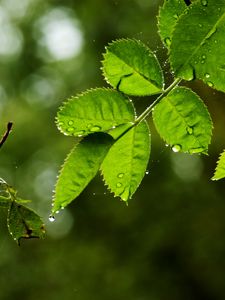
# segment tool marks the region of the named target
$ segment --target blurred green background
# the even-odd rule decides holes
[[[225,299],[225,181],[210,182],[217,158],[224,147],[225,109],[225,95],[211,89],[200,82],[187,83],[204,99],[210,110],[214,124],[214,133],[208,156],[187,155],[171,152],[159,138],[149,118],[152,135],[152,152],[147,174],[128,207],[109,193],[98,175],[76,201],[58,215],[55,222],[49,223],[48,217],[51,206],[51,197],[57,173],[67,153],[72,147],[74,140],[59,133],[54,122],[57,109],[66,98],[93,87],[106,86],[100,71],[102,54],[107,43],[122,37],[133,37],[146,43],[155,52],[163,66],[168,85],[171,81],[166,53],[157,33],[157,13],[162,1],[154,0],[132,0],[122,1],[100,0],[66,1],[40,0],[0,0],[0,132],[4,132],[8,121],[14,121],[13,131],[1,151],[0,160],[0,176],[20,191],[20,196],[33,201],[32,206],[44,219],[48,232],[45,240],[24,240],[19,248],[7,233],[5,212],[1,212],[0,231],[0,299],[49,300],[67,299],[88,300],[118,300],[122,299],[137,300],[210,300]],[[135,98],[138,111],[142,111],[154,98]]]

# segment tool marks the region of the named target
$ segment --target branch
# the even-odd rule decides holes
[[[0,141],[0,148],[1,148],[7,139],[9,134],[11,131],[13,123],[12,122],[8,122],[6,131],[5,131],[4,135],[3,135],[1,140]]]
[[[158,102],[162,99],[176,86],[180,83],[182,79],[178,78],[176,79],[175,79],[171,85],[161,93],[157,99],[148,107],[147,108],[134,122],[134,124],[133,122],[129,128],[128,128],[123,132],[115,139],[116,141],[121,138],[125,134],[134,127],[136,126],[150,114]]]

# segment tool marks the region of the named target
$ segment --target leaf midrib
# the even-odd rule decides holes
[[[182,116],[182,115],[177,109],[175,105],[171,102],[169,96],[166,100],[170,106],[174,109],[179,117],[180,117],[182,121],[185,125],[185,126],[190,127],[190,126],[187,122],[184,116]],[[193,133],[192,135],[197,143],[198,143],[200,147],[205,148]]]
[[[158,83],[156,81],[149,78],[143,74],[138,70],[129,64],[124,60],[119,57],[118,55],[113,52],[109,50],[108,49],[109,53],[111,53],[113,55],[120,61],[124,64],[129,67],[133,70],[134,70],[135,73],[139,75],[149,83],[160,90],[162,90],[162,87],[158,85]],[[147,55],[151,58],[152,58],[148,53]],[[162,78],[162,73],[160,69],[160,72]],[[163,82],[163,79],[161,78],[161,82]],[[154,55],[153,58],[154,59],[155,59]]]

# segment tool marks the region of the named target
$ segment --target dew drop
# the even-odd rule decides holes
[[[195,77],[195,72],[194,68],[190,65],[187,65],[187,66],[183,72],[182,71],[183,77],[184,79],[188,81],[190,81],[194,79]]]
[[[74,132],[75,137],[76,136],[81,137],[84,135],[85,131],[84,130],[80,130],[82,131]]]
[[[191,135],[193,134],[193,128],[189,126],[186,128],[188,134]]]
[[[149,173],[149,171],[147,169],[145,173],[147,176]]]
[[[201,3],[203,6],[207,6],[208,4],[208,0],[202,0]]]
[[[179,16],[177,15],[179,14],[175,14],[172,16],[176,19],[178,19]]]
[[[74,121],[70,120],[68,123],[69,126],[72,126],[74,123]]]
[[[217,44],[219,42],[217,40],[213,40],[215,41],[213,42]]]
[[[174,145],[172,148],[172,151],[176,153],[181,151],[181,147],[182,149],[181,145],[177,144],[178,145]]]
[[[207,78],[211,77],[210,76],[210,74],[206,73],[205,76]]]
[[[121,199],[124,201],[126,201],[130,198],[130,192],[129,188],[125,188],[124,190],[120,195]],[[127,202],[125,203],[128,204]]]
[[[168,37],[164,39],[165,44],[169,47],[171,44],[171,39]]]
[[[67,132],[73,132],[75,129],[73,127],[69,127],[68,129],[67,127]]]
[[[89,130],[92,126],[93,128],[93,124],[88,124],[87,127]]]
[[[204,59],[206,59],[206,55],[202,55],[202,59],[206,60]]]
[[[202,24],[199,24],[200,29],[202,26]]]
[[[116,185],[117,189],[118,188],[122,187],[122,183],[118,182]]]
[[[13,238],[14,241],[18,240],[16,239],[18,238]]]
[[[117,177],[120,178],[122,178],[124,175],[124,173],[119,173]]]
[[[189,152],[190,154],[201,153],[205,151],[206,149],[202,147],[198,147],[200,148],[194,148],[189,150]]]
[[[210,81],[208,81],[206,82],[209,87],[213,87],[215,85]]]
[[[99,126],[94,126],[89,130],[92,132],[100,131],[101,129],[101,127]]]
[[[55,221],[55,217],[53,216],[49,216],[49,220],[50,222],[54,222]]]

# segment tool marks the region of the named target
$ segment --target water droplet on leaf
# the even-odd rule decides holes
[[[189,150],[189,153],[192,154],[198,153],[205,152],[206,149],[202,147],[198,147],[200,148],[194,148]]]
[[[172,148],[172,151],[176,153],[181,151],[182,148],[181,145],[177,144],[178,145],[174,145]]]
[[[190,65],[187,65],[182,71],[183,78],[188,81],[190,81],[194,79],[195,77],[195,72],[194,68]]]
[[[72,127],[68,127],[70,128],[67,128],[68,133],[69,132],[73,132],[75,129]]]
[[[89,130],[92,132],[100,131],[101,129],[101,127],[99,126],[94,126]]]
[[[124,175],[124,173],[119,173],[117,177],[120,178],[122,178]]]
[[[191,135],[193,134],[193,128],[189,126],[186,128],[188,134]]]
[[[53,216],[49,216],[49,220],[50,222],[54,222],[55,221],[55,217]]]
[[[72,126],[74,123],[74,121],[70,120],[68,123],[69,126]]]
[[[168,37],[164,39],[165,44],[169,47],[171,44],[171,39]]]
[[[208,81],[206,82],[209,87],[213,87],[215,85],[210,81]]]
[[[129,188],[125,188],[124,190],[120,195],[120,196],[123,201],[127,201],[130,197],[130,192]]]
[[[120,182],[116,184],[117,189],[118,188],[122,187],[122,182],[121,184]]]
[[[75,137],[76,136],[81,137],[84,135],[85,131],[84,130],[80,130],[82,131],[74,132]]]
[[[149,171],[147,169],[145,173],[147,176],[149,173]]]
[[[207,6],[208,4],[208,0],[201,0],[201,4],[204,6]]]
[[[205,76],[207,78],[211,77],[210,76],[210,74],[206,73]]]

